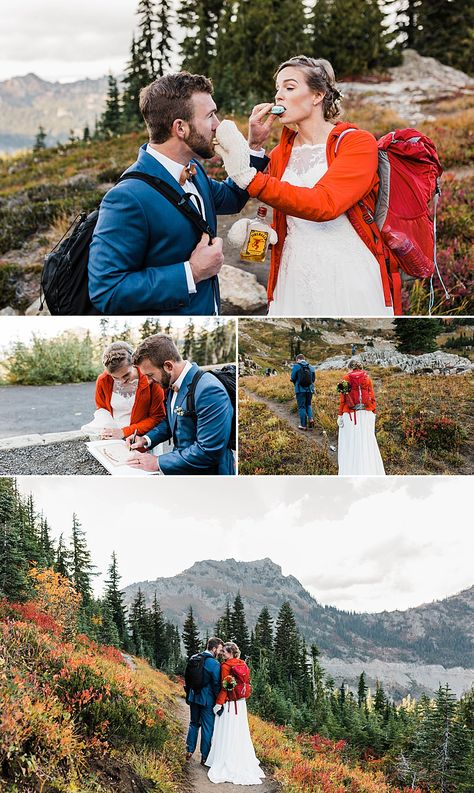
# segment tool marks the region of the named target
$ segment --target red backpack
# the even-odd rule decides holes
[[[378,140],[378,174],[380,182],[374,213],[373,215],[363,201],[359,202],[364,212],[364,218],[369,223],[374,222],[380,232],[384,244],[394,255],[391,259],[391,275],[394,280],[400,279],[398,268],[402,269],[402,277],[419,278],[433,277],[435,269],[448,299],[449,297],[438,268],[436,258],[436,210],[441,191],[439,180],[443,171],[433,141],[415,129],[407,128],[388,133]],[[355,130],[349,127],[339,135],[336,148],[345,134]],[[394,256],[398,266],[393,265]]]
[[[235,711],[237,714],[237,700],[249,698],[251,693],[250,674],[249,668],[245,662],[239,659],[231,668],[231,676],[235,678],[236,684],[233,689],[227,690],[227,698],[230,708],[230,701],[234,701]]]
[[[348,373],[348,380],[350,387],[350,391],[345,396],[345,401],[350,411],[355,411],[368,408],[372,400],[368,376],[366,372],[362,370]]]

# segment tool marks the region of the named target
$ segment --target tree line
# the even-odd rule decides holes
[[[223,639],[236,641],[251,667],[253,690],[249,705],[254,712],[271,722],[292,727],[299,732],[346,743],[344,750],[349,757],[382,762],[385,774],[395,783],[435,793],[472,793],[474,781],[474,689],[457,701],[447,685],[441,686],[434,697],[421,696],[417,702],[407,699],[396,706],[378,681],[374,693],[370,692],[364,671],[360,674],[357,691],[352,691],[344,681],[339,685],[324,671],[318,646],[308,645],[299,629],[290,602],[283,603],[275,620],[264,606],[252,628],[248,625],[243,598],[238,593],[232,604],[228,602],[213,631]],[[78,516],[73,514],[70,526],[54,542],[47,518],[37,510],[32,496],[21,497],[14,479],[2,478],[0,482],[0,597],[17,604],[35,599],[35,576],[31,576],[31,569],[49,571],[71,585],[77,595],[78,607],[74,609],[75,629],[96,641],[144,657],[156,668],[171,674],[182,674],[188,657],[204,649],[208,636],[201,632],[190,605],[182,628],[166,619],[155,594],[149,606],[140,588],[127,609],[121,588],[117,557],[112,554],[103,593],[99,598],[93,596],[93,579],[97,573]]]

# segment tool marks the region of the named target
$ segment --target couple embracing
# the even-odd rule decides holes
[[[191,657],[188,662],[185,674],[186,701],[190,708],[190,723],[186,742],[187,760],[191,758],[197,746],[198,736],[201,729],[200,751],[201,755],[201,765],[208,767],[208,776],[211,782],[218,784],[228,782],[239,785],[259,785],[265,776],[256,757],[249,730],[246,700],[251,694],[250,671],[247,665],[240,657],[240,651],[235,641],[223,642],[219,637],[213,637],[208,640],[205,651]]]
[[[257,104],[250,115],[248,141],[230,119],[220,122],[212,95],[213,87],[209,78],[184,72],[162,76],[141,91],[140,106],[149,134],[149,142],[141,147],[138,158],[103,199],[89,255],[89,294],[95,309],[104,314],[179,314],[207,315],[220,313],[219,274],[224,260],[222,239],[216,236],[218,214],[239,214],[251,196],[274,208],[271,262],[268,288],[269,314],[289,316],[392,316],[400,311],[400,288],[390,277],[388,263],[391,254],[382,247],[368,216],[373,213],[379,185],[377,143],[371,134],[339,120],[341,99],[329,61],[299,55],[281,64],[275,74],[275,101]],[[216,153],[220,154],[229,177],[224,182],[209,178],[198,158],[210,159]],[[282,125],[281,142],[267,157],[264,150],[274,123]]]

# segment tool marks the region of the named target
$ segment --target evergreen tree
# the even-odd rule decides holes
[[[56,551],[55,571],[65,578],[71,579],[70,564],[71,566],[71,554],[64,542],[64,541],[62,532],[59,537],[58,544]]]
[[[232,614],[230,604],[228,600],[226,603],[226,610],[224,614],[217,622],[215,628],[215,635],[223,639],[223,641],[229,641],[232,636]]]
[[[151,659],[151,652],[149,644],[149,616],[144,596],[140,588],[139,588],[131,604],[129,614],[129,629],[134,649],[137,655]]]
[[[86,143],[90,142],[91,138],[91,136],[90,129],[88,124],[87,123],[83,130],[83,134],[82,141]]]
[[[156,25],[155,8],[155,4],[154,0],[139,0],[137,11],[138,19],[139,17],[137,46],[145,69],[148,75],[148,82],[154,80],[157,75],[156,67],[155,44],[155,29]]]
[[[169,650],[166,639],[166,624],[155,592],[151,611],[152,645],[153,664],[158,668],[163,668],[169,659]]]
[[[199,633],[194,618],[192,606],[190,605],[186,619],[184,623],[182,637],[187,658],[201,651],[201,645]]]
[[[365,674],[366,673],[362,672],[359,678],[358,685],[358,707],[361,708],[366,707],[366,702],[367,698],[368,688],[366,684]]]
[[[109,602],[105,599],[99,604],[100,608],[100,624],[97,633],[97,640],[101,643],[119,648],[121,643],[117,626],[113,618],[112,610]]]
[[[260,613],[256,623],[251,650],[252,662],[257,669],[262,663],[264,658],[270,659],[272,654],[273,642],[273,620],[267,607],[264,607]]]
[[[281,679],[291,681],[297,679],[300,658],[299,654],[300,638],[295,619],[294,614],[288,601],[282,605],[277,618],[274,646],[275,662],[277,664]]]
[[[76,514],[74,512],[73,519],[71,545],[71,579],[77,592],[81,594],[83,607],[87,608],[90,604],[92,599],[92,592],[91,577],[97,573],[94,573],[95,567],[92,563],[90,553],[87,547],[85,532],[82,529]]]
[[[428,353],[437,349],[436,339],[438,335],[442,330],[442,326],[439,320],[433,318],[405,319],[398,318],[394,320],[395,332],[397,340],[397,348],[401,353],[416,354]]]
[[[215,56],[216,38],[224,0],[181,0],[177,10],[177,17],[178,23],[185,36],[181,44],[182,68],[193,73],[208,75],[213,74],[213,63]]]
[[[474,6],[471,0],[422,0],[417,11],[417,24],[414,39],[414,46],[421,55],[433,57],[445,64],[470,73],[474,73]]]
[[[143,340],[148,337],[155,334],[159,334],[162,332],[161,323],[159,318],[151,317],[147,317],[139,329],[140,339]]]
[[[195,343],[195,329],[194,322],[192,318],[190,318],[186,326],[184,340],[182,350],[182,357],[186,359],[193,360],[193,355]]]
[[[167,0],[161,0],[157,5],[156,14],[156,76],[162,76],[171,66],[172,49],[171,45],[172,39],[171,26],[171,3]]]
[[[5,597],[10,600],[18,602],[26,599],[29,593],[28,568],[28,560],[24,553],[21,535],[21,529],[18,511],[18,498],[14,481],[7,478],[0,478],[0,597]]]
[[[42,567],[48,567],[53,568],[55,564],[55,552],[54,545],[51,539],[49,525],[46,518],[41,514],[39,528],[40,548],[41,552],[40,557],[40,563]]]
[[[385,12],[392,20],[395,30],[395,34],[400,43],[403,48],[415,48],[418,31],[418,15],[420,6],[423,0],[386,0],[385,5]]]
[[[250,640],[248,627],[246,622],[244,606],[239,592],[234,601],[231,617],[232,640],[236,642],[241,652],[241,657],[244,659],[250,654]]]
[[[47,134],[44,128],[40,125],[38,129],[33,147],[33,151],[39,151],[46,148],[46,144]]]
[[[103,137],[110,137],[117,134],[121,131],[122,121],[121,115],[122,109],[117,79],[111,74],[109,74],[108,81],[108,91],[105,110],[99,122],[99,128]]]
[[[393,63],[393,54],[387,49],[387,35],[383,24],[384,17],[377,0],[318,0],[313,9],[309,23],[312,52],[318,57],[325,58],[331,62],[338,79],[351,76],[364,74],[372,70],[382,68]],[[341,48],[341,41],[345,41],[345,46]]]
[[[118,571],[117,557],[113,551],[110,565],[108,569],[108,578],[105,582],[105,591],[103,600],[109,606],[112,619],[116,626],[118,634],[120,647],[127,649],[129,645],[129,640],[126,625],[126,621],[125,610],[123,602],[123,595],[120,589],[119,584],[121,576]]]
[[[143,127],[143,120],[139,106],[139,96],[141,88],[149,84],[151,80],[146,63],[141,56],[140,49],[135,38],[133,36],[130,53],[130,58],[125,70],[125,75],[123,80],[124,88],[122,100],[122,126],[125,131],[139,129]]]

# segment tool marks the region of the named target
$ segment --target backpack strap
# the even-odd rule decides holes
[[[208,233],[211,242],[215,235],[208,223],[204,219],[201,214],[197,211],[189,201],[190,196],[194,196],[194,193],[185,193],[182,195],[178,192],[166,182],[158,177],[152,176],[143,172],[135,171],[129,171],[120,177],[116,184],[129,179],[135,179],[144,182],[161,194],[197,228],[202,233]]]
[[[344,130],[343,130],[338,137],[335,147],[335,154],[336,156],[339,145],[345,134],[354,131],[358,131],[358,129],[356,128],[348,128]]]
[[[186,398],[186,404],[187,414],[196,419],[195,398],[195,393],[197,385],[204,373],[200,368],[194,376],[189,386]]]

